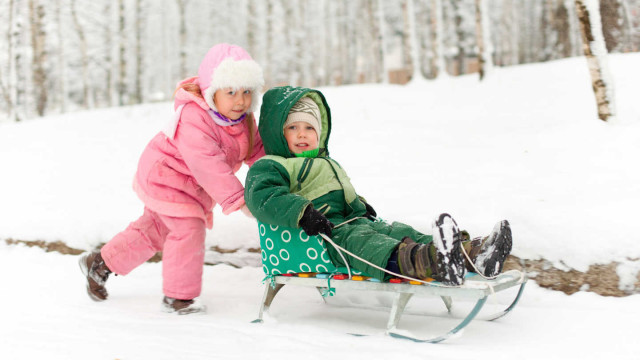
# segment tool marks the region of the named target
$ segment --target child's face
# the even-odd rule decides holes
[[[236,120],[246,113],[250,107],[252,102],[252,90],[248,89],[240,88],[236,90],[229,88],[217,90],[214,94],[214,102],[220,114],[232,120]]]
[[[284,129],[284,135],[290,151],[296,154],[299,154],[305,151],[313,150],[318,147],[318,138],[315,129],[309,124],[303,121],[299,121],[287,125]]]

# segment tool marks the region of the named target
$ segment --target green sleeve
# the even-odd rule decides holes
[[[267,224],[297,228],[299,220],[305,209],[311,202],[303,197],[290,193],[290,176],[286,170],[282,165],[275,161],[267,159],[262,159],[258,161],[249,169],[245,183],[245,201],[249,209],[256,219]]]

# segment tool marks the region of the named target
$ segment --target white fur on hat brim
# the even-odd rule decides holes
[[[261,98],[260,91],[264,85],[263,71],[259,64],[252,60],[235,60],[232,58],[227,58],[220,63],[213,73],[210,85],[205,91],[204,96],[207,103],[212,110],[217,111],[216,107],[213,100],[213,96],[217,90],[226,88],[237,89],[243,88],[252,90],[252,103],[249,112],[255,111],[259,106]]]

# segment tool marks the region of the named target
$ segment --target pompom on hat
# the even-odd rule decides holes
[[[283,128],[286,128],[289,124],[300,121],[310,124],[316,132],[319,140],[321,135],[320,116],[320,111],[315,101],[308,97],[303,97],[294,104],[291,108]]]
[[[217,112],[218,111],[213,100],[213,96],[217,90],[227,88],[238,89],[243,88],[252,90],[252,103],[249,112],[255,111],[259,106],[261,98],[260,91],[264,85],[263,71],[259,64],[253,60],[249,54],[242,48],[236,45],[222,43],[214,46],[208,51],[201,63],[198,72],[198,80],[201,92],[206,102],[211,109]]]

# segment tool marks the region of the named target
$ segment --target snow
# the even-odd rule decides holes
[[[640,269],[638,205],[640,198],[640,105],[636,100],[640,89],[640,54],[610,55],[609,66],[616,85],[617,118],[613,124],[598,120],[586,62],[583,58],[497,69],[481,83],[473,76],[413,82],[409,85],[360,85],[322,88],[333,113],[330,153],[346,169],[359,194],[364,195],[383,219],[402,221],[430,234],[431,220],[441,212],[451,213],[460,227],[475,235],[487,234],[498,220],[509,219],[515,236],[513,254],[526,259],[547,259],[559,267],[584,271],[592,264],[620,263],[621,288],[629,289]],[[633,358],[630,324],[639,324],[638,295],[613,299],[583,292],[570,296],[540,288],[530,281],[519,306],[510,315],[495,322],[474,321],[460,337],[441,345],[416,344],[383,336],[389,299],[382,295],[341,292],[325,306],[315,290],[288,287],[277,296],[266,324],[252,324],[263,292],[262,273],[257,255],[243,250],[258,247],[257,225],[240,213],[224,216],[216,209],[214,230],[208,233],[207,246],[241,250],[232,255],[207,252],[207,261],[230,260],[244,267],[205,266],[202,300],[209,308],[207,315],[178,317],[161,312],[161,264],[144,264],[127,276],[109,278],[110,300],[96,304],[86,296],[76,257],[0,243],[0,358],[99,359],[324,358],[341,355],[357,359],[437,357],[441,359],[501,358]],[[170,102],[87,111],[0,125],[0,239],[63,241],[70,246],[87,250],[107,241],[142,213],[142,206],[130,188],[138,157],[146,144],[172,117]],[[444,331],[451,319],[406,315],[399,327],[414,334]],[[441,314],[446,310],[438,299],[411,300],[411,313]],[[509,303],[507,293],[487,302],[495,307]],[[348,332],[372,334],[366,338],[344,335]]]

